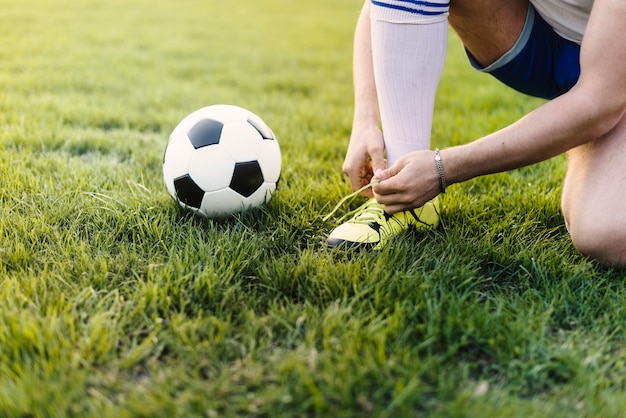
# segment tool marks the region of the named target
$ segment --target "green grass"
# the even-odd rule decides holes
[[[352,112],[351,63],[352,36],[361,1],[214,1],[84,0],[0,0],[0,291],[0,415],[12,417],[102,416],[311,417],[518,417],[621,416],[626,405],[625,272],[604,269],[578,255],[569,241],[558,206],[566,159],[561,157],[529,168],[483,178],[452,187],[444,197],[443,223],[436,231],[406,234],[397,244],[373,254],[330,253],[321,246],[334,222],[321,220],[350,189],[340,170],[349,135]],[[179,210],[166,191],[161,176],[161,160],[170,131],[190,111],[216,102],[245,106],[262,116],[280,138],[284,166],[280,187],[270,205],[223,222],[199,220]],[[466,142],[506,125],[541,103],[506,89],[470,69],[454,34],[438,100],[432,143],[441,147]]]

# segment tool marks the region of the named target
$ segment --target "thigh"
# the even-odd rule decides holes
[[[529,5],[529,0],[451,0],[449,12],[449,23],[458,34],[466,48],[481,66],[487,66],[494,62],[506,52],[511,49],[519,37],[524,26]]]
[[[562,196],[562,208],[575,245],[585,254],[601,260],[626,264],[626,116],[624,116],[618,125],[602,138],[570,150],[568,154],[568,169]]]
[[[580,45],[565,39],[556,33],[553,29],[535,10],[532,5],[528,5],[524,25],[514,43],[508,50],[502,51],[498,50],[499,55],[495,61],[481,61],[476,58],[473,51],[466,45],[469,61],[476,70],[490,74],[506,85],[525,94],[548,99],[552,99],[566,92],[574,86],[580,75]],[[489,44],[490,40],[484,40],[483,46]],[[483,64],[489,62],[488,66]]]

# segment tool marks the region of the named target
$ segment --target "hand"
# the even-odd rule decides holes
[[[386,168],[386,162],[384,158],[384,142],[382,133],[380,129],[375,127],[364,129],[353,129],[349,145],[342,169],[344,173],[348,175],[352,189],[356,190],[370,183],[376,171],[383,170]],[[366,189],[363,194],[370,197],[373,196],[371,189]]]
[[[377,201],[383,205],[386,212],[391,213],[413,209],[421,206],[438,195],[440,191],[440,184],[433,151],[425,150],[410,153],[402,157],[392,166],[385,170],[380,170],[375,173],[374,179],[380,179],[380,183],[376,184],[372,187],[373,193]]]

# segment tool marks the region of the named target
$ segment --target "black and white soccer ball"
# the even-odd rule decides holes
[[[175,128],[171,134],[164,154],[163,173],[167,190],[182,207],[204,217],[215,218],[226,217],[269,202],[276,189],[280,177],[282,161],[279,145],[273,132],[259,116],[241,107],[229,105],[212,105],[198,110],[185,117]]]

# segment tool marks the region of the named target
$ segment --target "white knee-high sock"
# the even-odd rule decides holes
[[[398,0],[389,0],[383,3],[373,0],[371,10],[371,29],[374,72],[387,158],[389,167],[403,155],[416,150],[429,149],[435,96],[444,65],[447,48],[448,32],[447,18],[448,10],[448,2],[444,3]]]

